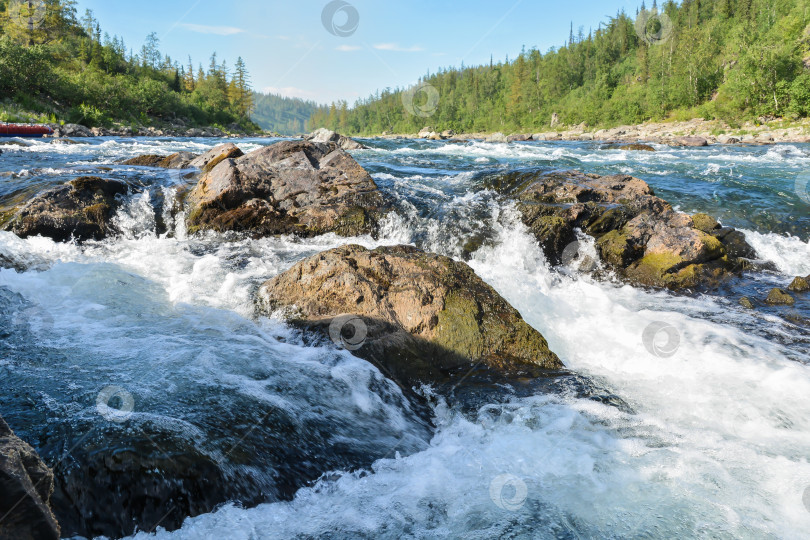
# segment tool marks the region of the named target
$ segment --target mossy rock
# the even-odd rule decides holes
[[[633,151],[637,151],[656,152],[655,148],[651,146],[646,144],[635,143],[631,144],[623,145],[619,147],[620,150]]]
[[[712,217],[707,214],[703,213],[699,213],[692,216],[693,226],[697,229],[706,233],[710,233],[716,229],[720,228],[720,224]]]
[[[147,155],[142,155],[131,158],[122,162],[122,165],[138,166],[151,167],[156,167],[160,166],[159,164],[167,157],[162,155],[146,154]]]
[[[586,231],[590,235],[598,237],[612,231],[620,229],[631,219],[636,216],[630,210],[624,207],[616,207],[608,210],[600,214],[587,226]]]
[[[796,277],[788,287],[788,290],[799,293],[810,291],[810,283],[807,278],[800,277]]]
[[[689,264],[681,258],[669,253],[658,253],[647,255],[626,269],[626,274],[629,279],[641,285],[674,289],[693,288],[705,283],[706,274],[714,272],[698,264]]]
[[[739,299],[739,304],[743,307],[747,309],[754,309],[755,307],[752,301],[747,297],[743,297]]]
[[[555,216],[541,216],[535,220],[530,226],[531,231],[537,239],[545,254],[548,260],[555,264],[560,264],[562,254],[567,245],[576,240],[576,236],[572,227],[565,219]]]
[[[627,236],[620,231],[614,230],[604,235],[596,241],[596,247],[602,260],[613,267],[623,268],[637,258],[637,251],[630,243]]]
[[[782,305],[791,306],[795,304],[795,299],[789,294],[783,290],[778,288],[773,288],[769,293],[765,301],[768,305]]]

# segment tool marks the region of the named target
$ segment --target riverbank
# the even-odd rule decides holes
[[[722,121],[714,120],[693,119],[688,121],[672,122],[651,122],[635,125],[628,125],[602,129],[590,127],[584,124],[577,126],[562,126],[552,129],[530,133],[456,133],[451,130],[437,130],[432,127],[426,127],[417,134],[382,134],[377,137],[394,139],[413,138],[439,138],[443,140],[456,140],[479,139],[502,142],[541,140],[628,142],[649,142],[667,144],[679,144],[681,138],[688,137],[705,139],[707,144],[767,144],[783,142],[792,142],[799,143],[810,142],[810,119],[792,122],[787,120],[777,119],[760,123],[748,122],[738,127],[733,127]]]

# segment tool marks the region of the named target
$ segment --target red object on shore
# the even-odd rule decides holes
[[[42,136],[53,134],[53,129],[46,125],[20,124],[16,124],[0,123],[0,137],[44,137]]]

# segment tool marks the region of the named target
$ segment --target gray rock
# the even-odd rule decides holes
[[[332,232],[347,236],[376,232],[377,222],[390,206],[366,171],[349,155],[334,143],[315,143],[307,141],[284,141],[254,151],[242,157],[223,159],[204,175],[187,199],[189,206],[188,219],[189,233],[204,230],[248,232],[255,235],[295,234],[310,236]]]
[[[34,449],[16,436],[0,416],[0,538],[11,540],[57,540],[60,536],[60,528],[50,506],[50,499],[54,488],[53,473],[42,461]]]

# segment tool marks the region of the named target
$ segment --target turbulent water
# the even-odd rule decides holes
[[[148,522],[131,526],[136,538],[198,539],[203,538],[807,538],[810,524],[810,298],[801,296],[793,308],[746,310],[725,293],[683,296],[644,290],[550,266],[510,204],[484,187],[491,176],[516,169],[575,169],[598,173],[628,173],[648,181],[657,194],[685,212],[705,211],[742,230],[761,258],[774,262],[776,270],[749,274],[740,286],[749,297],[762,299],[773,286],[786,286],[793,276],[810,274],[810,145],[742,146],[678,149],[657,145],[658,153],[631,153],[592,143],[451,144],[442,142],[367,140],[372,148],[352,154],[397,201],[398,212],[385,223],[380,238],[244,239],[214,235],[189,237],[161,203],[188,182],[179,172],[116,165],[136,154],[203,150],[221,141],[172,139],[89,139],[73,146],[36,141],[29,147],[1,147],[0,195],[13,200],[86,173],[125,180],[138,188],[116,218],[124,236],[78,246],[0,233],[0,260],[8,258],[17,269],[0,269],[0,412],[21,437],[32,443],[57,473],[56,509],[68,534],[104,534],[106,517],[71,514],[71,503],[101,496],[75,486],[75,478],[94,474],[93,456],[147,456],[161,470],[182,470],[190,454],[219,488],[189,506],[208,509],[169,533],[164,520],[183,522],[170,502],[154,506]],[[303,258],[346,242],[372,246],[405,242],[467,262],[545,336],[568,368],[616,399],[598,399],[563,384],[556,391],[501,398],[462,409],[420,389],[429,398],[431,421],[373,366],[328,343],[309,343],[281,321],[256,317],[252,297],[259,284]],[[122,486],[107,495],[111,513],[145,489],[142,479],[121,477]],[[668,328],[645,346],[645,330],[655,323]],[[246,152],[274,141],[243,139],[237,143]],[[215,495],[228,502],[211,511]],[[470,239],[483,247],[468,255]]]

